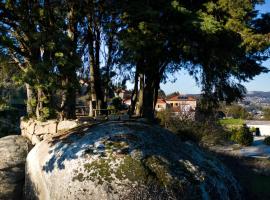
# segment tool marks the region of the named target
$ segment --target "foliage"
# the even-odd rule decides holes
[[[237,119],[250,119],[252,117],[244,107],[239,105],[229,105],[231,106],[227,106],[223,109],[226,114],[227,117],[231,117]]]
[[[157,113],[157,117],[161,125],[173,132],[180,137],[183,141],[189,140],[197,143],[201,143],[205,145],[209,145],[225,143],[225,142],[229,141],[230,136],[230,132],[226,131],[223,127],[213,121],[205,121],[203,122],[193,121],[189,119],[181,119],[174,116],[168,111],[161,111]]]
[[[27,86],[29,101],[36,100],[35,105],[27,101],[28,113],[34,115],[38,118],[52,118],[54,113],[58,113],[61,118],[75,118],[76,93],[79,77],[89,81],[90,103],[97,101],[93,105],[102,108],[108,103],[110,87],[112,87],[112,79],[117,71],[118,77],[125,82],[126,77],[134,77],[134,82],[138,84],[139,76],[141,82],[139,90],[143,92],[143,98],[133,98],[143,102],[136,104],[141,106],[141,115],[150,119],[154,116],[154,105],[160,89],[160,83],[181,69],[185,69],[201,85],[203,94],[203,102],[206,107],[215,107],[219,101],[231,102],[242,98],[246,91],[242,83],[253,79],[256,75],[268,71],[262,64],[266,59],[270,44],[269,35],[269,14],[260,15],[255,11],[255,7],[261,0],[250,1],[246,0],[236,1],[227,0],[209,1],[211,0],[192,2],[186,0],[161,1],[163,0],[137,1],[104,1],[90,0],[74,2],[70,1],[39,1],[35,2],[18,0],[19,1],[0,1],[0,59],[4,58],[6,65],[12,63],[11,67],[5,69],[5,81],[11,78],[8,74],[13,74],[18,82]],[[239,117],[244,118],[249,117],[243,112]],[[60,93],[60,98],[55,96]],[[134,92],[138,91],[138,85]]]
[[[2,137],[13,134],[20,134],[19,121],[21,114],[18,110],[13,108],[8,107],[4,108],[6,109],[0,110],[0,137]]]
[[[123,109],[123,105],[122,100],[120,97],[114,97],[112,100],[111,104],[114,108],[115,109],[117,110],[115,111],[119,111]]]
[[[263,111],[263,113],[264,119],[269,120],[270,120],[270,108],[265,108]]]
[[[249,129],[251,133],[256,133],[256,129],[257,131],[256,127],[250,127]]]
[[[264,142],[266,145],[270,145],[270,136],[267,136],[264,140]]]
[[[244,124],[244,120],[242,119],[227,118],[225,119],[220,119],[219,122],[221,125],[226,125],[224,126],[229,125],[239,125],[240,126]]]
[[[234,129],[231,137],[231,140],[245,146],[249,146],[253,143],[253,139],[254,139],[252,134],[249,129],[246,125],[244,125],[239,129]]]

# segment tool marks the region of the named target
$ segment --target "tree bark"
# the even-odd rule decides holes
[[[113,36],[110,35],[107,43],[108,47],[108,57],[106,65],[105,85],[104,86],[104,101],[106,105],[108,103],[109,95],[109,91],[110,75],[110,70],[112,66],[113,59],[112,59],[113,43]]]
[[[136,104],[138,96],[138,73],[137,69],[136,69],[134,81],[134,88],[132,92],[131,99],[131,104],[129,110],[129,114],[130,116],[133,115],[136,107]]]
[[[88,38],[89,42],[88,47],[90,63],[89,61],[90,84],[90,93],[89,110],[89,116],[93,117],[94,115],[94,114],[93,110],[96,109],[93,103],[97,101],[96,95],[95,84],[95,72],[94,68],[95,63],[94,48],[94,42],[93,29],[91,23],[92,23],[91,19],[89,19],[88,34]]]
[[[35,111],[34,112],[35,108],[33,106],[33,101],[36,99],[33,88],[27,83],[24,85],[26,86],[27,102],[27,115],[31,117],[33,116]]]
[[[90,89],[91,95],[89,105],[89,115],[93,117],[93,109],[101,109],[105,108],[104,99],[104,94],[102,90],[101,78],[100,73],[100,28],[96,18],[95,18],[90,15],[88,21],[89,19],[88,30],[88,42],[89,40],[88,46],[89,50],[90,66]]]
[[[139,89],[137,102],[136,109],[136,115],[138,116],[142,116],[142,112],[144,99],[144,88],[145,90],[144,85],[145,85],[144,82],[144,75],[143,73],[139,73]]]
[[[145,84],[143,98],[142,113],[142,117],[149,119],[150,121],[154,120],[155,108],[156,103],[158,95],[158,91],[160,82],[160,76],[162,76],[158,73],[156,73],[149,71],[151,72],[147,72],[145,76]]]
[[[64,76],[63,86],[65,91],[63,95],[62,96],[62,106],[63,112],[62,110],[63,116],[60,118],[69,119],[75,119],[76,117],[76,90],[78,82],[76,72],[76,68],[75,64],[69,63],[67,64],[71,66],[65,67],[69,69],[63,69],[62,72]],[[67,34],[67,35],[70,39],[71,47],[69,55],[70,59],[76,59],[76,55],[77,53],[76,51],[78,38],[76,17],[75,15],[73,6],[72,5],[70,12],[69,12],[67,17],[69,21],[68,25]]]
[[[43,105],[44,97],[43,92],[41,88],[38,88],[37,91],[37,99],[36,112],[36,116],[38,120],[43,118],[44,117],[43,115],[42,108],[43,110]]]

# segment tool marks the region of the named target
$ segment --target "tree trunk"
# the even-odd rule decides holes
[[[151,72],[149,73],[148,71],[148,74],[146,74],[144,91],[143,98],[142,115],[143,117],[149,119],[151,122],[154,118],[155,106],[157,100],[158,94],[159,85],[160,81],[160,77],[159,74]]]
[[[33,105],[33,101],[36,99],[33,88],[27,83],[24,85],[26,86],[27,100],[27,115],[31,117],[33,116],[35,111],[34,111],[35,109]]]
[[[96,109],[95,105],[94,107],[94,102],[96,102],[97,98],[96,99],[95,81],[95,72],[94,67],[95,63],[94,48],[94,42],[92,28],[90,24],[88,28],[89,29],[88,32],[89,42],[88,46],[89,50],[89,56],[90,60],[89,64],[90,82],[90,93],[89,110],[89,116],[93,117],[94,115],[94,109]]]
[[[113,43],[113,37],[111,36],[109,36],[108,43],[108,57],[106,65],[106,73],[104,89],[104,100],[105,104],[108,104],[109,95],[109,91],[110,75],[110,70],[112,66],[112,59]]]
[[[130,116],[133,115],[136,107],[136,104],[138,96],[138,73],[137,69],[136,69],[134,81],[134,88],[132,92],[131,99],[131,104],[129,110],[129,114]]]
[[[93,112],[93,109],[101,109],[105,108],[104,99],[104,94],[102,90],[101,78],[100,73],[100,32],[100,28],[96,21],[92,21],[98,19],[95,19],[91,16],[89,16],[88,35],[88,39],[89,41],[88,46],[89,50],[90,66],[90,82],[91,100],[88,104],[93,104],[88,108],[92,108],[92,112]],[[89,113],[90,116],[93,116],[93,114],[94,113]]]
[[[63,84],[64,88],[65,91],[62,100],[63,108],[62,106],[63,112],[63,118],[68,119],[75,119],[76,117],[76,88],[78,83],[77,80],[76,69],[77,65],[70,63],[67,64],[71,66],[68,66],[66,70],[64,68],[63,71],[65,81],[63,81],[64,85]],[[74,9],[72,6],[71,9],[67,17],[69,20],[67,32],[67,35],[70,39],[71,47],[69,55],[70,59],[76,59],[76,52],[78,36],[77,29],[77,22],[75,18]]]
[[[143,103],[144,99],[144,75],[143,73],[139,73],[139,86],[140,84],[139,90],[138,99],[136,107],[136,115],[138,116],[142,116]]]
[[[44,98],[43,92],[41,88],[38,88],[37,91],[37,99],[36,112],[36,116],[38,120],[41,119],[43,119],[44,115],[43,117],[43,111],[42,113],[43,108],[43,104]]]
[[[100,33],[100,28],[98,24],[95,24],[96,35],[95,46],[95,64],[94,69],[95,77],[94,75],[95,81],[95,89],[97,97],[97,103],[98,109],[104,109],[105,107],[104,98],[104,94],[102,90],[102,84],[100,72]]]

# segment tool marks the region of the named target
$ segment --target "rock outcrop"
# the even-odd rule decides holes
[[[159,127],[139,122],[104,122],[81,130],[52,140],[45,140],[35,146],[28,155],[26,167],[26,199],[55,200],[72,200],[77,199],[82,200],[97,199],[101,200],[136,199],[153,199],[157,200],[172,199],[241,199],[241,189],[237,182],[228,169],[220,162],[215,158],[205,153],[193,144],[181,142],[177,136]]]
[[[0,139],[0,196],[0,200],[18,200],[22,199],[24,181],[25,179],[25,168],[26,156],[30,149],[30,144],[24,137],[17,135],[10,135]]]

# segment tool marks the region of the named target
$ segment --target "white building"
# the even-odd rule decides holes
[[[259,121],[249,120],[247,121],[246,122],[247,126],[251,128],[259,128],[260,132],[260,135],[263,136],[270,136],[270,121]]]

